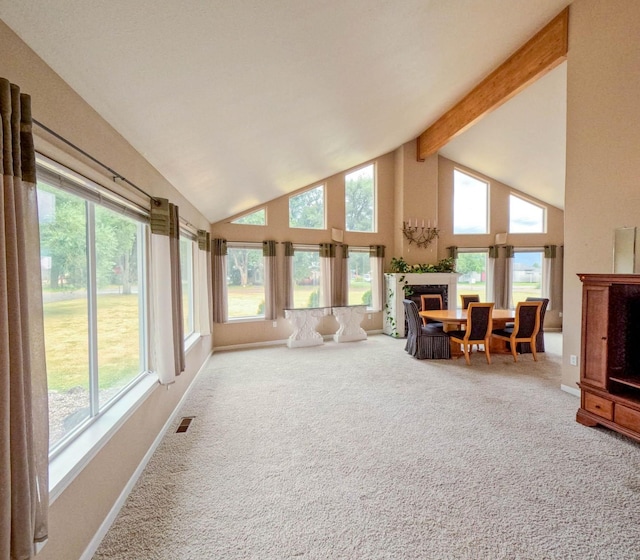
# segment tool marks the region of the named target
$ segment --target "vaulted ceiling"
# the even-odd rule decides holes
[[[212,222],[222,219],[383,154],[415,137],[569,3],[565,0],[325,0],[195,0],[186,3],[167,0],[88,2],[81,0],[0,0],[0,17]],[[563,207],[566,103],[566,62],[444,147],[440,153],[558,207]]]

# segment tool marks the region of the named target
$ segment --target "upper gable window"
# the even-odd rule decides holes
[[[458,170],[454,170],[454,234],[484,234],[488,233],[488,183]]]
[[[231,223],[245,225],[253,225],[266,226],[266,211],[263,207],[262,209],[256,211],[245,215],[232,221]]]
[[[545,233],[545,208],[516,196],[511,193],[510,198],[509,233]]]
[[[289,198],[289,227],[296,228],[325,229],[325,189],[324,184],[316,187]]]
[[[375,180],[374,165],[372,164],[345,175],[345,213],[346,231],[367,232],[375,232]]]

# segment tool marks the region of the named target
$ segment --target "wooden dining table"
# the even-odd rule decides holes
[[[429,320],[442,322],[445,330],[452,330],[451,327],[455,330],[455,326],[467,325],[467,310],[457,309],[448,309],[446,310],[431,310],[419,311],[419,315]],[[507,322],[513,322],[515,319],[515,310],[492,309],[492,317],[493,329],[503,328]]]
[[[448,309],[446,310],[429,310],[419,311],[420,316],[432,321],[443,322],[443,331],[456,330],[460,330],[467,324],[467,310],[457,309]],[[492,309],[492,329],[501,329],[505,327],[506,323],[515,321],[515,309]],[[497,339],[491,338],[490,352],[498,354],[509,353],[505,342]],[[452,356],[458,356],[463,354],[458,346],[452,343],[451,348]]]

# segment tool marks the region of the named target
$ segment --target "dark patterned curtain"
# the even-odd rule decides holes
[[[276,242],[271,240],[263,241],[263,251],[265,278],[265,319],[274,321],[277,317],[277,265]]]
[[[162,384],[172,384],[185,367],[183,313],[179,245],[179,208],[163,198],[153,198],[150,207],[152,288],[153,296],[153,366]]]
[[[227,303],[227,241],[224,239],[217,238],[212,240],[212,245],[211,249],[212,255],[212,291],[213,319],[215,323],[224,323],[227,319],[228,306]]]

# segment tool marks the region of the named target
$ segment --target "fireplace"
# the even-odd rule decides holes
[[[457,294],[457,280],[459,275],[455,273],[386,273],[385,278],[385,286],[384,333],[394,337],[406,337],[406,327],[403,300],[405,296],[405,286],[410,286],[413,293],[406,298],[411,299],[420,307],[420,294],[442,294],[444,307],[448,309],[455,309]]]
[[[415,301],[419,309],[421,305],[421,300],[420,296],[424,294],[438,294],[442,296],[444,309],[448,309],[448,285],[433,285],[429,284],[425,285],[411,285],[412,293],[405,298]]]

